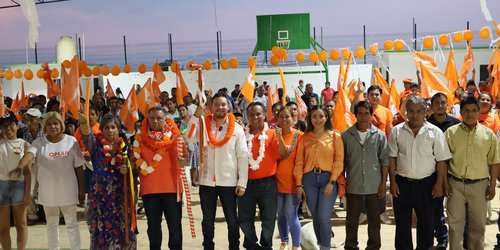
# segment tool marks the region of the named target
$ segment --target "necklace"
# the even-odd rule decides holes
[[[206,129],[208,138],[210,143],[215,147],[220,147],[227,143],[233,135],[235,128],[236,119],[234,115],[230,113],[227,114],[229,124],[227,132],[223,139],[220,141],[217,140],[214,135],[211,129]],[[211,128],[211,123],[213,119],[213,113],[212,115],[208,115],[205,120],[205,127],[207,128]]]
[[[142,123],[141,128],[137,131],[133,145],[133,153],[136,160],[136,164],[140,169],[140,173],[142,176],[146,176],[152,173],[159,164],[160,162],[168,152],[168,150],[173,148],[175,141],[171,139],[173,135],[180,135],[180,132],[175,123],[171,118],[166,118],[166,126],[164,131],[157,132],[149,131],[149,126],[148,119],[144,119]],[[141,142],[155,151],[155,153],[151,161],[147,162],[146,160],[141,157]],[[143,136],[143,131],[148,131],[150,132]]]
[[[249,126],[247,125],[245,132],[247,141],[249,154],[248,155],[248,161],[251,169],[255,171],[259,169],[259,165],[263,159],[265,155],[265,142],[268,137],[266,133],[268,129],[268,125],[265,121],[264,123],[264,127],[262,131],[259,135],[258,137],[260,145],[259,150],[259,154],[256,160],[255,158],[254,160],[252,151],[253,145],[253,140],[254,136],[251,132]]]
[[[109,164],[113,167],[117,166],[115,165],[121,166],[123,162],[124,155],[122,150],[121,149],[125,147],[124,143],[123,138],[119,137],[114,141],[111,143],[101,134],[98,134],[97,138],[98,138],[100,142],[103,147],[103,152],[105,156],[105,157],[104,161],[108,164]],[[116,149],[116,154],[113,156],[111,148],[111,144],[116,144],[119,145],[119,149]]]

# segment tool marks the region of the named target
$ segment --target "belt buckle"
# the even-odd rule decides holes
[[[322,169],[318,167],[317,167],[313,169],[313,172],[319,174],[323,173],[322,172]]]

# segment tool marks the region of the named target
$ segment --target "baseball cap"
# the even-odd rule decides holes
[[[16,123],[17,125],[18,121],[16,115],[11,111],[9,111],[5,113],[3,117],[0,117],[0,124],[3,124],[5,122],[12,123]]]
[[[30,116],[40,118],[42,115],[39,109],[33,108],[31,108],[27,110],[25,114],[30,115]]]
[[[412,83],[412,79],[410,78],[405,78],[404,80],[403,78],[403,83]]]

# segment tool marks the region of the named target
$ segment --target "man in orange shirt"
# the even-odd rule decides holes
[[[246,191],[239,199],[238,204],[238,220],[241,228],[245,236],[243,246],[247,249],[272,249],[272,244],[276,218],[277,208],[277,186],[275,177],[277,165],[277,160],[280,158],[279,153],[279,144],[274,129],[269,129],[265,119],[265,110],[263,104],[256,102],[252,102],[247,109],[249,123],[245,130],[246,137],[248,145],[248,160],[249,164],[248,177],[248,181]],[[262,224],[262,229],[260,243],[258,240],[255,229],[255,221],[256,205],[259,205],[260,217]]]
[[[412,82],[412,79],[410,78],[407,78],[403,79],[404,86],[404,90],[400,93],[400,97],[399,95],[400,100],[408,94],[412,92],[411,86]]]
[[[136,166],[140,171],[140,194],[143,199],[148,226],[147,232],[150,243],[150,249],[160,250],[162,243],[162,215],[165,215],[169,231],[168,244],[169,249],[182,249],[182,227],[181,222],[182,214],[180,197],[182,197],[180,174],[180,168],[184,168],[186,161],[184,157],[186,153],[186,149],[185,144],[175,123],[172,119],[166,117],[167,111],[163,108],[159,106],[154,106],[148,112],[147,116],[143,121],[141,129],[135,134],[134,151],[134,155]],[[137,151],[135,148],[141,148]]]

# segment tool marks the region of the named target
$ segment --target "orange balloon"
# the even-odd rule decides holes
[[[456,42],[458,43],[462,41],[463,39],[463,37],[462,32],[457,32],[453,35],[453,39],[455,43]]]
[[[211,60],[207,59],[204,61],[203,67],[205,70],[209,70],[213,67],[212,66]]]
[[[441,36],[440,34],[438,41],[439,39],[439,44],[443,46],[447,45],[449,42],[449,38],[447,34],[442,34]]]
[[[192,66],[196,63],[192,60],[191,60],[187,62],[187,66],[189,71],[193,71],[196,70],[196,67]]]
[[[90,68],[86,67],[83,69],[83,75],[86,77],[91,77],[92,75],[92,70]]]
[[[286,53],[282,60],[285,61],[289,60],[288,59],[288,53]]]
[[[123,72],[126,73],[130,73],[131,71],[131,66],[128,64],[127,64],[123,66]]]
[[[404,42],[400,39],[396,39],[394,42],[394,49],[398,51],[400,51],[404,49]]]
[[[392,50],[394,45],[393,46],[393,42],[390,40],[386,40],[384,43],[384,49],[387,50]]]
[[[234,57],[229,60],[229,64],[231,68],[237,68],[239,64],[238,60]]]
[[[23,74],[21,70],[17,69],[14,71],[14,77],[17,79],[19,79],[23,77]]]
[[[80,60],[79,62],[78,60],[79,68],[83,69],[83,68],[87,67],[87,62],[83,60]]]
[[[63,67],[68,69],[69,68],[71,67],[71,62],[68,60],[64,60],[62,63],[62,65]]]
[[[311,51],[309,55],[309,59],[312,63],[316,63],[317,62],[319,58],[316,52],[315,51]]]
[[[274,66],[278,65],[279,63],[279,59],[276,55],[272,55],[274,56],[271,56],[270,61],[270,63]]]
[[[335,61],[340,59],[340,55],[338,51],[339,50],[333,49],[330,52],[330,59],[334,61]]]
[[[177,62],[173,61],[175,62],[172,62],[170,66],[170,70],[173,72],[176,72],[178,68],[178,66]]]
[[[41,69],[39,69],[36,74],[37,78],[42,79],[44,76],[44,71]]]
[[[296,56],[296,60],[298,63],[302,63],[305,59],[305,55],[304,52],[301,51],[297,53]]]
[[[147,68],[145,64],[140,64],[138,67],[138,72],[142,74],[144,74],[147,70]]]
[[[378,45],[377,43],[373,43],[375,44],[371,44],[369,50],[372,55],[373,55],[377,54],[379,50]]]
[[[490,32],[491,34],[489,27],[484,27],[480,29],[479,33],[479,37],[483,39],[486,39],[490,37]]]
[[[349,59],[350,55],[351,57],[351,52],[349,48],[344,48],[343,50],[342,48],[341,54],[344,59]]]
[[[229,61],[228,63],[227,59],[222,59],[220,63],[220,67],[224,70],[227,70],[229,67]]]
[[[101,71],[99,67],[100,66],[96,66],[92,69],[92,72],[93,76],[97,76],[96,77],[100,75]]]
[[[27,69],[24,74],[25,79],[28,80],[32,80],[34,75],[31,69]]]
[[[7,80],[11,80],[13,77],[13,72],[9,69],[7,69],[4,74],[4,78]]]
[[[2,68],[0,68],[0,75],[2,75],[4,73]]]
[[[58,78],[59,76],[59,72],[58,70],[54,68],[54,69],[51,70],[50,75],[51,78]]]
[[[120,67],[118,65],[114,65],[111,69],[111,74],[114,76],[118,76],[120,73]]]
[[[355,55],[356,53],[356,57],[361,58],[363,58],[366,54],[366,52],[364,48],[365,47],[359,46],[356,48]]]
[[[108,66],[104,65],[101,69],[102,75],[105,76],[109,75],[110,72]]]
[[[273,55],[275,55],[281,60],[285,59],[284,58],[287,54],[286,50],[282,48],[279,48],[276,54]]]
[[[463,36],[464,40],[469,41],[471,41],[473,39],[474,35],[472,31],[470,30],[466,30],[463,32]]]
[[[271,50],[272,54],[275,55],[277,54],[280,49],[278,46],[273,46]]]
[[[433,47],[434,43],[432,37],[428,36],[424,38],[423,41],[423,47],[425,48],[429,48]]]
[[[328,53],[324,50],[322,50],[319,55],[319,60],[323,62],[327,60],[328,58]]]
[[[248,59],[247,63],[250,68],[254,67],[255,65],[256,67],[257,62],[255,58],[256,57],[250,56]]]

